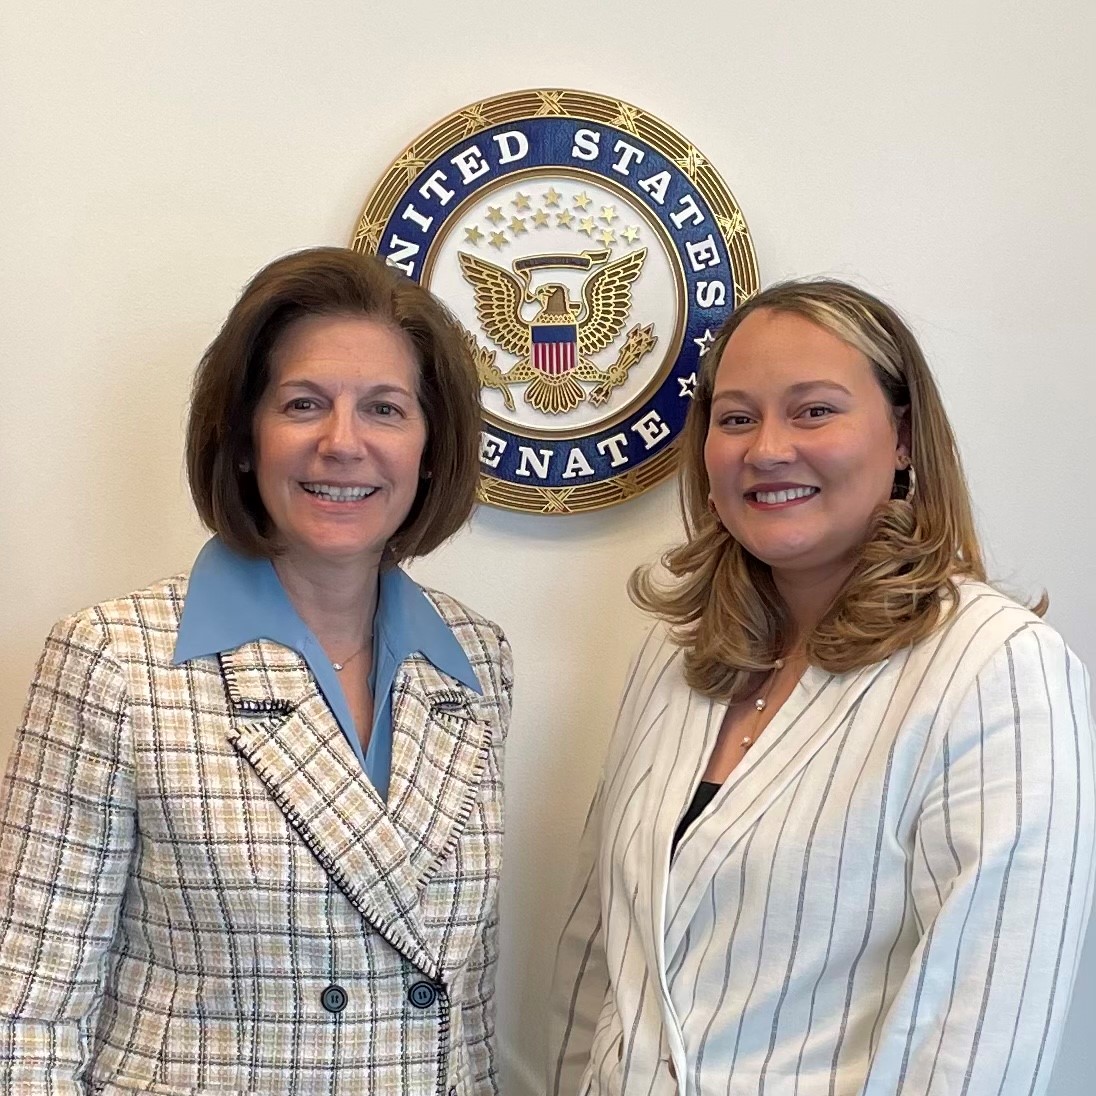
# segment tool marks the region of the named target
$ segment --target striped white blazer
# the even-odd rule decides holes
[[[75,615],[54,627],[39,663],[0,802],[0,1092],[5,1096],[302,1094],[396,1096],[493,1096],[499,1091],[493,1047],[498,883],[502,837],[502,754],[510,707],[510,650],[498,629],[440,593],[429,595],[466,651],[483,695],[440,673],[421,656],[404,661],[394,681],[392,776],[387,808],[375,794],[304,662],[295,652],[264,640],[178,666],[172,660],[187,581],[178,578]]]
[[[553,993],[547,1091],[553,1096],[794,1096],[1003,1096],[1045,1092],[1072,988],[1093,890],[1094,760],[1087,672],[1051,627],[986,585],[968,582],[947,621],[928,639],[880,663],[841,676],[811,668],[671,857],[671,839],[701,777],[725,709],[684,684],[681,653],[660,628],[653,631],[633,664],[603,776],[584,835],[577,889],[563,929]]]

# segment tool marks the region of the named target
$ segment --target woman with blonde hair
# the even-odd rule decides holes
[[[660,618],[633,662],[605,767],[583,838],[577,890],[560,941],[552,1010],[547,1092],[554,1094],[883,1096],[1044,1092],[1064,1021],[1090,906],[1093,877],[1094,762],[1087,672],[1042,616],[1045,600],[1030,611],[988,585],[956,444],[935,383],[912,333],[893,309],[856,287],[832,280],[775,285],[732,313],[706,357],[683,438],[682,500],[688,538],[663,559],[669,578],[641,568],[629,586],[635,602]]]

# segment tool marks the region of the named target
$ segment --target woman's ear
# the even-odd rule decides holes
[[[911,464],[912,438],[910,415],[910,407],[908,405],[894,408],[895,423],[897,436],[896,455],[896,468],[906,468]]]

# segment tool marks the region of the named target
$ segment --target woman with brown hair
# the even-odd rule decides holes
[[[322,247],[275,260],[248,284],[198,368],[187,434],[188,476],[198,512],[213,534],[189,573],[76,614],[54,627],[39,664],[5,781],[0,819],[0,1092],[193,1093],[199,1092],[497,1094],[493,999],[502,826],[502,753],[510,712],[511,660],[501,630],[444,594],[419,588],[397,565],[432,550],[467,521],[478,481],[479,386],[458,325],[429,293],[371,257]]]
[[[547,1091],[554,1096],[625,1094],[863,1096],[1044,1092],[1075,976],[1093,886],[1094,765],[1087,671],[1041,617],[988,586],[958,452],[936,385],[912,334],[894,310],[852,285],[819,280],[774,286],[732,313],[704,362],[683,440],[682,494],[688,539],[663,559],[668,577],[643,568],[631,580],[633,600],[662,619],[633,662],[605,769],[585,831],[577,894],[562,932],[554,990]]]

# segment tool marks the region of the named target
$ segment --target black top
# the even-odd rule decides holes
[[[706,781],[700,781],[692,801],[681,820],[675,833],[671,851],[672,856],[685,833],[703,812],[721,787],[721,783]]]

